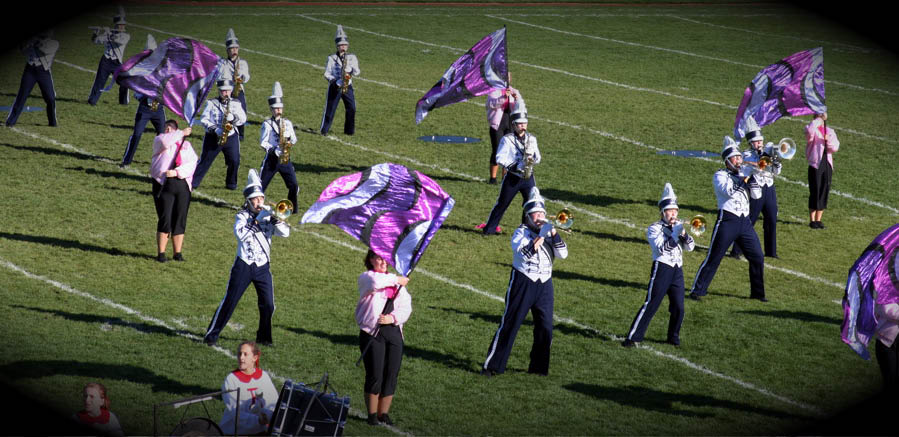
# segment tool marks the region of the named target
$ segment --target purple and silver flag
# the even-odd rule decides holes
[[[217,68],[219,56],[206,46],[198,41],[184,38],[170,38],[161,44],[154,50],[146,50],[130,58],[114,72],[114,82],[160,102],[178,115],[191,123],[201,105],[218,76]]]
[[[878,306],[882,311],[885,306],[899,303],[899,229],[899,222],[884,231],[869,245],[850,270],[845,292],[842,302],[844,317],[841,327],[841,339],[854,351],[866,360],[870,358],[867,348],[868,342],[886,320],[878,320],[877,311]]]
[[[340,177],[328,185],[317,200],[302,217],[301,223],[318,223],[333,224],[364,243],[391,265],[402,275],[407,276],[415,267],[431,240],[454,206],[454,199],[429,177],[421,173],[393,163],[381,163],[363,171]]]
[[[744,137],[747,132],[745,124],[748,117],[752,116],[761,127],[771,124],[782,116],[799,116],[826,112],[824,75],[823,70],[823,48],[819,48],[798,52],[774,64],[768,66],[759,72],[746,89],[736,114],[733,136],[738,141]]]
[[[495,88],[508,88],[508,73],[506,55],[506,31],[504,27],[483,38],[450,66],[438,82],[418,101],[416,109],[416,124],[420,124],[431,110],[444,106],[468,100],[469,98],[486,94]]]

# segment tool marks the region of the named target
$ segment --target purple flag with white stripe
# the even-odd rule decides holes
[[[495,88],[508,88],[508,73],[506,55],[506,31],[505,27],[483,38],[450,66],[439,81],[418,101],[416,109],[416,124],[420,123],[427,115],[429,111],[444,106],[468,100],[469,98],[486,94]]]
[[[826,112],[824,75],[823,70],[823,48],[818,48],[798,52],[774,64],[768,66],[759,72],[746,89],[736,114],[733,136],[738,141],[747,134],[746,120],[751,115],[761,128],[776,121],[782,116],[800,116]]]
[[[899,303],[899,238],[899,222],[884,231],[869,245],[850,270],[845,293],[842,301],[844,317],[841,329],[841,340],[866,360],[870,358],[867,348],[868,342],[875,333],[885,329],[891,330],[894,340],[897,330],[895,321],[883,316],[891,311],[890,306]]]
[[[408,276],[418,262],[431,240],[454,206],[454,199],[429,177],[421,173],[393,163],[381,163],[365,170],[338,178],[328,185],[317,200],[302,217],[301,223],[323,223],[336,225],[355,238],[363,242],[404,276]]]
[[[161,44],[154,50],[146,50],[130,58],[114,72],[114,81],[120,85],[158,101],[186,120],[191,123],[219,74],[217,70],[219,56],[206,46],[198,41],[184,38],[170,38]]]

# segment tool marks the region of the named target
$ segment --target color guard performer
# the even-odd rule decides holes
[[[808,164],[809,198],[809,205],[810,227],[814,229],[825,229],[822,220],[823,211],[827,206],[833,171],[833,154],[839,150],[840,143],[833,129],[826,127],[827,113],[815,114],[814,118],[805,128],[807,144],[806,155]]]
[[[232,97],[239,101],[244,112],[247,111],[246,95],[244,85],[250,80],[250,76],[247,62],[239,57],[239,42],[233,30],[229,28],[225,38],[226,52],[226,57],[219,60],[219,79],[226,79],[234,82],[234,89],[232,93]],[[238,125],[239,141],[244,142],[244,125]]]
[[[133,132],[129,140],[124,153],[120,167],[124,167],[131,164],[140,140],[148,122],[152,123],[157,135],[159,135],[163,133],[166,116],[163,105],[158,101],[139,93],[135,92],[135,96],[139,103],[135,117]],[[155,40],[152,35],[148,34],[145,49],[152,51],[156,49],[157,45]]]
[[[770,159],[770,165],[766,166],[764,171],[755,171],[754,178],[761,188],[761,197],[757,199],[750,199],[750,211],[749,216],[752,224],[755,225],[760,213],[763,214],[764,254],[768,257],[777,258],[776,229],[778,210],[776,190],[774,184],[774,176],[779,175],[782,169],[782,164],[774,151],[763,146],[764,137],[753,117],[749,116],[746,124],[748,131],[746,138],[750,145],[750,149],[743,152],[743,161],[746,166],[744,173],[748,174],[755,170],[759,169],[759,163],[764,156]],[[733,257],[740,257],[742,254],[738,246],[734,245],[731,252]]]
[[[499,167],[496,158],[499,143],[504,136],[512,132],[512,128],[510,118],[511,111],[516,101],[520,96],[518,90],[510,87],[503,89],[494,89],[488,94],[486,105],[487,118],[492,149],[490,157],[489,176],[488,184],[496,184]]]
[[[491,344],[481,374],[489,377],[504,372],[517,333],[528,312],[533,314],[534,330],[528,373],[548,375],[553,326],[554,289],[552,279],[553,260],[557,257],[564,259],[568,257],[568,247],[551,223],[547,223],[544,201],[535,187],[531,192],[522,214],[522,223],[515,231],[511,239],[511,246],[514,252],[513,265],[505,299],[505,307],[502,319]]]
[[[760,196],[760,189],[753,176],[747,176],[741,172],[742,156],[736,143],[730,137],[725,136],[722,155],[726,168],[718,171],[714,174],[713,181],[719,211],[711,238],[710,248],[696,275],[689,298],[697,301],[707,293],[708,286],[713,278],[728,247],[733,243],[739,245],[749,262],[749,276],[751,287],[750,298],[766,302],[764,283],[764,258],[757,235],[749,218],[749,200]]]
[[[59,42],[52,39],[52,30],[47,30],[30,39],[20,46],[20,50],[26,55],[27,61],[16,97],[5,123],[9,127],[14,126],[25,107],[26,102],[35,84],[39,86],[42,97],[46,105],[47,118],[49,126],[57,126],[55,94],[51,69],[54,58],[59,46]]]
[[[487,222],[477,225],[475,229],[483,229],[484,235],[492,235],[502,232],[499,224],[505,212],[515,195],[520,192],[525,199],[536,185],[533,170],[533,166],[540,163],[541,159],[536,137],[528,132],[528,123],[526,107],[523,99],[519,97],[516,101],[510,117],[513,127],[513,132],[503,136],[500,142],[496,158],[497,163],[503,167],[506,171],[497,200],[489,215]]]
[[[88,100],[89,105],[95,106],[101,95],[101,91],[104,87],[109,76],[123,63],[125,48],[130,39],[130,35],[126,32],[125,9],[120,6],[118,14],[113,18],[114,28],[102,27],[92,27],[94,31],[92,41],[96,44],[105,46],[104,54],[100,60],[94,82]],[[119,103],[126,106],[129,102],[128,87],[119,86]]]
[[[642,341],[649,324],[657,310],[663,297],[668,296],[670,315],[666,342],[675,346],[680,346],[679,333],[684,315],[684,302],[683,251],[693,251],[695,244],[693,238],[686,233],[683,222],[679,221],[677,199],[670,183],[666,183],[659,204],[661,219],[647,227],[647,236],[651,249],[653,261],[646,299],[637,314],[625,339],[621,344],[625,347],[632,347]]]
[[[196,189],[211,166],[220,151],[224,153],[227,170],[225,183],[226,189],[233,190],[237,188],[237,177],[240,159],[239,141],[235,127],[243,125],[246,121],[246,115],[240,103],[230,97],[234,84],[230,79],[220,79],[217,83],[220,96],[216,99],[208,100],[201,119],[201,123],[206,130],[201,157],[194,176],[192,187]]]
[[[266,152],[261,167],[261,176],[262,190],[266,190],[273,177],[277,172],[281,175],[288,191],[288,199],[292,202],[294,215],[298,210],[298,203],[297,198],[299,189],[293,164],[290,159],[292,147],[297,143],[297,138],[291,121],[283,117],[283,92],[279,82],[275,82],[272,93],[268,100],[271,109],[272,117],[262,123],[260,139],[260,145]]]
[[[329,131],[334,118],[339,100],[343,101],[345,109],[345,117],[344,134],[353,135],[355,131],[355,117],[356,107],[352,77],[360,74],[358,60],[355,54],[348,53],[348,38],[341,25],[338,25],[335,41],[337,48],[336,53],[330,55],[327,59],[327,65],[323,76],[329,83],[321,125],[319,130],[322,135],[327,135]]]
[[[289,226],[276,218],[264,203],[265,198],[261,183],[254,169],[250,169],[244,194],[246,201],[243,208],[235,215],[234,234],[238,242],[237,255],[232,267],[225,297],[214,314],[203,340],[208,345],[215,345],[222,330],[225,326],[249,284],[253,283],[257,293],[260,320],[255,343],[272,346],[272,318],[275,308],[273,292],[273,282],[270,267],[271,235],[288,237],[290,232]]]

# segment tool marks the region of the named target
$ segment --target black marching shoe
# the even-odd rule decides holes
[[[676,347],[678,347],[680,346],[680,342],[678,338],[670,338],[666,340],[666,344],[667,343]]]
[[[177,261],[181,262],[185,261],[182,255],[182,253],[178,252],[180,253],[175,253],[172,259],[175,261]]]
[[[377,420],[381,423],[390,426],[394,425],[394,422],[392,421],[387,413],[385,413],[385,414],[377,416]]]
[[[163,252],[164,253],[159,253],[156,258],[157,261],[161,263],[164,263],[168,261],[168,259],[165,253]]]
[[[480,371],[480,375],[490,378],[496,375],[495,371],[488,369],[483,369]]]
[[[701,296],[698,295],[694,293],[690,293],[687,297],[688,298],[695,301],[701,301]]]
[[[369,425],[376,426],[380,424],[379,419],[378,421],[377,413],[370,413],[368,414],[367,423]]]
[[[632,348],[638,345],[640,343],[634,341],[630,339],[626,339],[621,343],[623,347],[628,348]]]

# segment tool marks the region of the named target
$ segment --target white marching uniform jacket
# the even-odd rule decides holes
[[[37,66],[41,67],[45,70],[50,71],[56,53],[59,47],[59,42],[51,39],[40,39],[34,38],[25,43],[21,49],[27,58],[28,65]]]
[[[235,76],[235,63],[228,58],[221,58],[218,63],[219,73],[219,79],[224,79],[233,80]],[[237,67],[238,77],[242,78],[242,83],[245,84],[250,81],[250,76],[247,62],[244,60],[238,57],[236,69]]]
[[[280,125],[280,121],[273,118],[269,118],[262,123],[260,139],[260,146],[268,152],[274,149],[274,153],[280,157],[283,151],[278,146],[281,138]],[[284,118],[284,134],[287,142],[293,145],[297,144],[297,138],[292,123],[288,119]]]
[[[730,212],[735,215],[740,216],[747,216],[749,213],[750,188],[748,184],[743,183],[744,176],[732,173],[726,169],[721,169],[713,175],[713,182],[717,201],[718,209]]]
[[[514,232],[511,239],[511,246],[514,252],[513,263],[513,268],[535,282],[546,282],[551,278],[554,257],[565,259],[568,255],[568,249],[566,244],[558,233],[553,237],[546,237],[543,244],[535,249],[534,240],[540,236],[522,223]]]
[[[540,164],[541,158],[536,137],[526,131],[524,140],[521,139],[513,132],[502,137],[498,146],[496,157],[497,163],[517,176],[521,176],[525,166],[525,160],[526,156],[525,151],[528,147],[534,151],[530,154],[534,159],[534,164]]]
[[[105,46],[104,57],[121,62],[124,62],[124,54],[125,48],[130,39],[130,34],[123,32],[104,28],[94,33],[93,42],[96,44]]]
[[[342,72],[343,66],[338,55],[335,53],[330,55],[327,60],[327,65],[324,73],[324,77],[329,83],[335,80],[337,86],[342,87],[343,83]],[[352,77],[358,76],[361,72],[359,68],[358,60],[354,54],[348,53],[345,56],[347,64],[347,71],[351,76],[348,86],[353,84]]]
[[[695,243],[692,237],[688,234],[680,235],[684,225],[680,222],[673,226],[660,220],[650,225],[647,229],[647,238],[651,248],[653,260],[660,262],[672,267],[681,267],[683,264],[683,254],[684,250],[691,251],[695,248]]]
[[[263,209],[255,218],[249,210],[245,208],[236,214],[234,228],[234,233],[238,242],[237,257],[249,265],[255,264],[261,267],[270,261],[271,241],[272,235],[289,237],[290,229],[287,223],[274,219],[268,209]]]
[[[222,128],[222,123],[225,113],[225,104],[219,99],[208,100],[200,121],[207,132],[213,131],[220,137],[223,133]],[[246,122],[246,114],[242,108],[240,101],[236,99],[230,99],[229,107],[230,113],[233,117],[232,123],[234,127],[242,125]],[[237,129],[231,129],[229,136],[233,135],[237,133]]]
[[[754,173],[754,178],[759,185],[763,187],[774,186],[774,176],[780,174],[782,169],[782,163],[778,160],[772,159],[771,165],[766,169],[770,171],[762,171]],[[743,158],[744,162],[751,162],[758,163],[762,156],[763,155],[754,149],[751,149],[743,152]],[[750,174],[751,170],[756,167],[746,165],[748,166],[744,166],[744,174]]]

